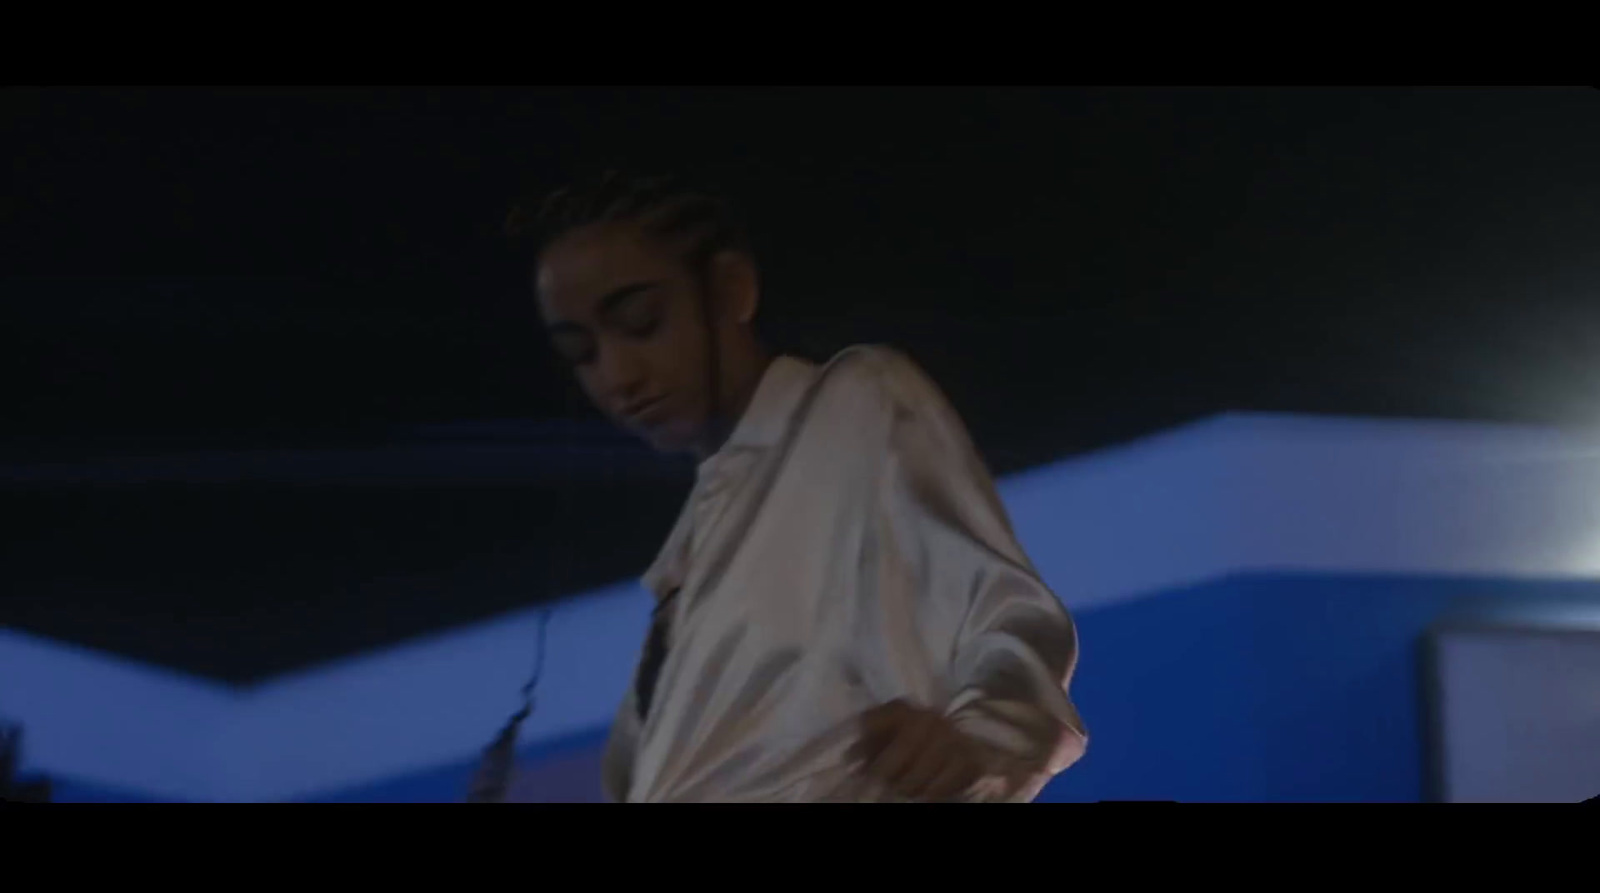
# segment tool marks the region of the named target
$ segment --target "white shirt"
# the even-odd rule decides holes
[[[966,800],[1030,801],[1049,779],[1082,756],[1088,737],[1067,692],[1078,654],[1074,624],[1017,544],[993,483],[959,419],[934,384],[905,356],[880,346],[846,349],[823,367],[786,356],[773,361],[725,447],[700,465],[694,490],[645,582],[665,602],[670,642],[646,719],[641,722],[632,689],[618,711],[605,757],[604,784],[611,800],[633,802],[862,802],[894,799],[846,759],[862,712],[895,699],[944,712],[987,753],[987,778],[968,792]]]

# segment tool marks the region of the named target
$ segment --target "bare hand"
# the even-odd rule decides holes
[[[887,785],[894,793],[914,801],[929,802],[951,801],[962,794],[982,777],[982,766],[978,747],[957,729],[942,713],[921,708],[897,700],[865,712],[860,718],[860,738],[850,755],[862,761],[864,772]]]

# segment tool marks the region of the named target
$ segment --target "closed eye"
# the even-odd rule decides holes
[[[601,315],[605,322],[631,337],[647,337],[658,328],[663,318],[662,300],[651,293],[651,289],[642,289],[627,294],[605,309]]]
[[[638,320],[629,320],[625,322],[619,322],[619,326],[626,335],[635,338],[646,338],[654,334],[659,328],[662,321],[661,315],[656,312]]]

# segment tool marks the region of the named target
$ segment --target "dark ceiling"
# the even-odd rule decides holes
[[[763,313],[779,343],[817,355],[862,339],[895,342],[921,361],[949,392],[999,472],[1098,447],[1226,409],[1448,416],[1591,425],[1600,418],[1600,93],[1585,88],[1459,89],[315,89],[7,90],[0,92],[0,369],[0,463],[9,468],[3,624],[222,678],[242,680],[439,629],[641,570],[671,519],[687,473],[608,440],[546,357],[522,280],[495,235],[510,197],[523,186],[554,187],[570,171],[607,166],[680,173],[730,192],[754,223],[768,294]],[[495,420],[572,420],[511,441],[598,457],[536,480],[397,481],[387,486],[281,480],[86,483],[93,462],[209,451],[358,449],[426,440],[416,426]],[[40,462],[76,462],[77,471],[38,478]]]

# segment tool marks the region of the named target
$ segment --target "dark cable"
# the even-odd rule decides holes
[[[542,675],[546,649],[546,634],[552,610],[547,607],[538,614],[537,643],[533,672],[521,690],[522,706],[509,720],[495,739],[485,750],[468,796],[468,803],[503,802],[509,787],[514,766],[516,746],[522,723],[535,711],[537,688]]]

